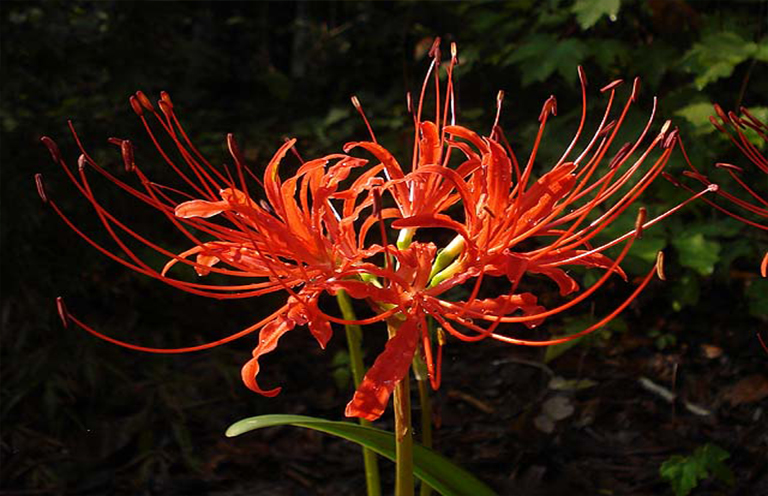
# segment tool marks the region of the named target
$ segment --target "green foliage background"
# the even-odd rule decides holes
[[[274,301],[221,303],[175,293],[106,260],[79,239],[41,204],[34,187],[33,173],[43,172],[50,195],[91,234],[102,233],[97,221],[39,143],[41,134],[55,138],[73,167],[78,153],[66,130],[70,118],[95,158],[119,171],[120,157],[106,141],[109,136],[131,137],[146,173],[166,183],[170,175],[152,149],[126,99],[139,88],[154,98],[167,89],[190,135],[214,163],[226,161],[224,134],[234,132],[250,163],[263,164],[286,136],[296,136],[304,156],[335,152],[346,142],[366,135],[348,98],[358,94],[381,141],[407,157],[412,135],[404,94],[417,89],[426,68],[425,52],[433,35],[459,44],[458,94],[460,122],[475,129],[489,129],[499,88],[507,94],[502,124],[520,154],[528,153],[542,103],[551,94],[557,95],[559,113],[546,134],[540,162],[559,158],[579,120],[580,102],[576,65],[583,64],[590,82],[590,109],[595,117],[605,103],[596,90],[616,78],[642,77],[641,101],[627,122],[624,134],[630,140],[644,125],[654,94],[660,98],[658,126],[669,117],[679,128],[693,162],[707,170],[716,160],[749,165],[708,123],[712,101],[732,110],[744,105],[768,118],[768,45],[765,2],[531,0],[515,2],[314,2],[274,3],[11,1],[0,3],[2,230],[2,445],[2,487],[71,492],[143,490],[179,472],[195,473],[205,467],[191,429],[218,434],[235,418],[273,411],[277,404],[250,394],[239,384],[238,370],[253,341],[189,357],[150,357],[121,350],[59,323],[53,299],[62,294],[78,315],[108,334],[151,346],[177,346],[206,341],[234,331],[265,315]],[[754,331],[766,321],[768,283],[755,277],[767,236],[730,220],[699,203],[647,233],[628,263],[633,274],[646,271],[659,248],[667,250],[668,283],[654,285],[626,319],[629,332],[668,332],[653,323],[678,322],[685,331],[677,336],[677,347],[700,342],[727,343],[734,353],[755,353]],[[93,184],[112,208],[173,249],[185,249],[184,239],[172,238],[153,216],[109,184]],[[660,180],[642,199],[651,212],[661,212],[685,198],[687,194]],[[289,356],[269,378],[287,385],[307,379],[292,371]],[[331,375],[331,355],[319,358],[320,375]],[[678,175],[684,168],[680,154],[674,154],[669,171]],[[142,254],[157,267],[164,261],[148,250]],[[754,185],[768,191],[765,177],[753,176]],[[313,411],[337,419],[340,411]],[[106,475],[117,465],[120,477]]]

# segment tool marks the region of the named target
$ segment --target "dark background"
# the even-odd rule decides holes
[[[379,138],[398,156],[408,157],[412,133],[405,105],[405,91],[417,91],[428,63],[425,54],[435,34],[459,44],[461,64],[457,72],[460,123],[484,131],[493,121],[497,90],[507,92],[502,123],[520,156],[528,153],[542,103],[551,93],[558,97],[559,114],[548,129],[539,161],[556,160],[571,137],[581,111],[576,66],[582,63],[588,76],[593,120],[605,104],[596,89],[617,78],[643,78],[641,99],[625,125],[627,138],[639,133],[655,95],[660,99],[658,126],[673,118],[695,163],[708,171],[716,160],[749,165],[708,123],[712,101],[732,110],[744,105],[767,117],[766,2],[622,1],[613,21],[609,2],[550,2],[155,2],[7,1],[0,4],[2,231],[2,365],[0,494],[362,494],[364,482],[356,446],[294,429],[274,429],[231,440],[222,437],[227,425],[243,417],[267,413],[300,413],[340,420],[352,390],[344,368],[344,342],[339,335],[323,353],[305,331],[292,332],[264,362],[262,382],[285,386],[282,396],[268,400],[245,390],[238,373],[254,344],[253,336],[212,351],[180,356],[156,356],[127,351],[60,324],[53,299],[62,294],[73,313],[107,334],[148,346],[186,346],[215,339],[241,329],[280,304],[279,298],[223,303],[173,291],[107,260],[75,235],[38,198],[32,176],[43,172],[48,192],[89,235],[106,240],[96,218],[38,141],[45,134],[56,140],[71,168],[79,155],[65,124],[71,118],[92,156],[125,179],[119,154],[106,140],[113,135],[133,140],[143,171],[160,182],[173,184],[172,174],[154,152],[126,98],[140,88],[154,100],[167,89],[190,136],[214,163],[227,161],[225,134],[234,132],[247,159],[259,169],[287,136],[297,137],[304,157],[336,152],[344,143],[367,135],[348,98],[358,94]],[[698,203],[647,234],[627,263],[632,275],[647,271],[658,249],[666,249],[668,282],[655,284],[613,325],[547,363],[555,375],[596,380],[597,386],[566,394],[576,410],[549,434],[536,431],[532,422],[550,396],[546,374],[522,362],[544,360],[546,352],[491,344],[448,343],[443,389],[436,393],[437,448],[504,494],[657,494],[671,491],[657,471],[662,461],[712,442],[729,452],[736,485],[702,481],[697,494],[757,494],[768,489],[763,463],[768,445],[765,427],[766,358],[754,335],[767,322],[768,284],[756,274],[767,237]],[[141,232],[177,252],[189,247],[155,214],[108,183],[92,179],[100,198]],[[704,418],[667,403],[637,384],[640,374],[713,412]],[[663,212],[687,196],[661,179],[641,199],[651,212]],[[584,327],[594,310],[580,309],[544,327],[541,337]],[[626,286],[595,298],[598,316],[616,305]],[[365,334],[369,361],[380,350],[384,332]],[[765,176],[747,172],[754,187],[768,193]],[[678,177],[684,166],[677,152],[668,167]],[[164,259],[146,250],[145,259],[158,268]],[[464,399],[467,394],[489,408],[483,411]],[[381,463],[388,482],[391,465]]]

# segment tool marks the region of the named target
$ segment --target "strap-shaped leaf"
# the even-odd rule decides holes
[[[332,421],[297,415],[264,415],[240,420],[229,427],[226,432],[227,437],[233,437],[250,431],[267,427],[289,425],[311,429],[333,435],[359,444],[393,461],[395,460],[395,439],[392,433],[379,429],[346,422]],[[444,496],[496,496],[493,491],[469,473],[437,453],[415,443],[413,450],[414,460],[414,474],[425,483],[432,487]]]

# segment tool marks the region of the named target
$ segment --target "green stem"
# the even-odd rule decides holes
[[[349,353],[350,365],[354,384],[357,389],[362,380],[365,372],[362,355],[361,343],[362,339],[362,331],[360,325],[345,325],[346,335]],[[381,496],[381,488],[379,470],[376,453],[363,447],[363,454],[367,491],[367,496]],[[340,289],[337,293],[337,301],[344,320],[357,320],[349,295]],[[358,422],[364,426],[371,426],[371,422],[361,418]]]
[[[414,496],[413,451],[413,443],[411,421],[410,390],[409,374],[406,374],[404,378],[396,385],[393,396],[393,400],[395,423],[396,453],[396,469],[395,496]],[[387,322],[390,339],[395,335],[401,322],[393,319]]]
[[[421,410],[421,444],[425,447],[432,449],[432,421],[431,423],[432,412],[431,397],[430,399],[428,380],[417,380]],[[420,496],[430,496],[432,493],[432,488],[422,480],[420,490]]]

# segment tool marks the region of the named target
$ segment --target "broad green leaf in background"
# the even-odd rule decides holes
[[[683,231],[673,237],[672,243],[678,253],[678,258],[681,265],[694,269],[701,275],[711,275],[718,260],[721,246],[718,242],[707,240],[701,232]]]
[[[588,52],[587,45],[582,41],[574,38],[566,39],[558,39],[555,35],[545,34],[536,34],[529,37],[529,41],[525,42],[512,52],[504,62],[517,65],[521,68],[523,85],[527,86],[535,82],[542,82],[556,72],[570,83],[575,82],[577,75],[575,68],[585,59]]]
[[[684,457],[679,455],[672,456],[661,465],[659,472],[661,476],[669,482],[677,496],[686,496],[697,486],[699,481],[708,477],[710,473],[723,482],[729,485],[734,485],[734,476],[732,471],[722,462],[730,457],[729,453],[716,445],[708,443],[698,448],[692,455]]]
[[[709,117],[715,114],[712,102],[699,102],[690,104],[676,111],[675,115],[681,117],[689,122],[693,127],[694,134],[699,135],[717,132],[716,128],[709,122]]]
[[[608,16],[611,21],[615,21],[620,8],[621,0],[576,0],[571,9],[575,15],[578,22],[583,30],[587,30],[594,25],[604,16]]]
[[[362,426],[347,422],[332,421],[297,415],[264,415],[240,420],[229,427],[226,432],[227,437],[234,437],[247,432],[267,427],[291,425],[315,430],[355,442],[393,461],[395,457],[395,443],[394,434],[375,428]],[[414,443],[413,451],[414,459],[414,474],[424,482],[445,496],[495,496],[494,492],[468,472],[454,464],[436,452]]]
[[[728,31],[711,33],[704,35],[699,43],[694,44],[682,59],[689,71],[696,75],[694,82],[699,90],[718,79],[730,76],[737,65],[752,58],[764,62],[768,61],[768,49],[764,47],[768,41],[764,38],[757,43],[745,40],[739,34]]]

